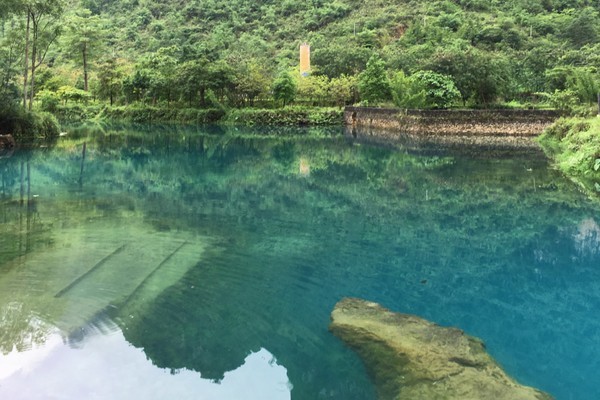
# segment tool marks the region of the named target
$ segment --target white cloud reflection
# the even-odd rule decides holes
[[[177,370],[175,374],[168,370],[157,368],[146,357],[143,350],[135,348],[126,341],[120,330],[108,335],[94,335],[88,338],[77,348],[66,345],[58,332],[49,336],[45,344],[24,352],[13,351],[7,355],[0,355],[0,399],[20,400],[79,399],[93,400],[98,399],[124,400],[139,399],[209,399],[282,400],[291,398],[291,385],[287,376],[287,370],[278,364],[271,353],[264,349],[249,355],[242,366],[225,374],[224,379],[219,383],[201,378],[199,373],[188,370]]]

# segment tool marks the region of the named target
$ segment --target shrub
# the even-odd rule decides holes
[[[316,108],[288,107],[279,109],[238,109],[230,111],[227,118],[227,123],[249,125],[285,125],[289,126],[298,125],[311,125],[315,126],[338,125],[342,124],[343,120],[343,110],[335,108]]]
[[[422,84],[425,89],[427,107],[435,108],[439,108],[443,109],[451,106],[461,98],[460,93],[455,86],[454,82],[450,76],[441,74],[431,71],[419,71],[411,77]]]
[[[60,131],[60,126],[57,120],[53,115],[46,112],[30,112],[17,105],[11,105],[9,106],[0,108],[0,133],[8,133],[12,134],[17,142],[30,142],[39,139],[50,139],[58,136]]]

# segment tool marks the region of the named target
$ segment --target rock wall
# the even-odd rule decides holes
[[[433,137],[459,136],[465,138],[472,137],[473,142],[477,142],[476,138],[485,137],[489,138],[498,137],[534,137],[542,133],[544,129],[554,122],[560,115],[557,111],[549,110],[413,110],[391,109],[356,107],[346,107],[344,114],[345,125],[359,129],[376,129],[381,131],[380,135],[386,135],[392,140],[397,133]]]

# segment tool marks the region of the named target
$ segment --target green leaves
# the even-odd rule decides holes
[[[283,70],[279,75],[273,84],[273,96],[276,101],[281,101],[284,107],[293,101],[296,95],[297,91],[297,87],[296,83],[289,72]]]
[[[436,108],[448,108],[460,99],[460,93],[457,89],[451,77],[431,71],[418,71],[414,76],[415,81],[419,82],[425,90],[426,103],[429,107]]]
[[[369,60],[365,69],[359,76],[358,85],[361,99],[365,100],[371,104],[391,99],[391,95],[390,84],[387,75],[385,63],[376,53]]]
[[[414,77],[409,77],[405,75],[403,71],[398,71],[392,78],[390,81],[393,101],[396,106],[403,108],[423,108],[427,106],[426,91],[425,85],[419,80]]]

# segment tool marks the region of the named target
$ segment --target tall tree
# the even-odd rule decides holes
[[[31,46],[31,55],[29,99],[29,108],[31,111],[35,89],[35,74],[37,69],[43,62],[46,56],[48,49],[58,36],[60,32],[60,28],[58,21],[62,13],[63,6],[61,0],[44,0],[26,3],[28,18],[26,53],[27,55],[30,40]],[[26,100],[27,94],[27,88],[24,89],[24,100]],[[28,63],[26,59],[25,63],[26,69]],[[31,38],[29,38],[29,33],[31,33]],[[29,32],[30,27],[32,32]]]
[[[375,103],[391,99],[391,94],[389,80],[387,76],[386,67],[384,62],[378,55],[374,54],[367,63],[366,69],[359,75],[359,90],[362,99],[371,103]]]
[[[273,94],[275,101],[281,101],[284,107],[293,101],[296,95],[297,91],[297,87],[296,83],[291,75],[288,71],[282,71],[275,80],[273,84]]]
[[[22,9],[23,4],[21,0],[0,0],[0,18],[4,18],[9,15],[16,12],[18,10]]]
[[[141,67],[147,71],[150,79],[150,85],[149,89],[154,104],[160,98],[166,99],[168,104],[171,102],[176,85],[176,69],[178,61],[178,54],[181,50],[176,46],[162,47],[143,60]]]
[[[246,104],[246,102],[251,106],[253,106],[256,98],[268,92],[270,86],[271,80],[269,73],[257,60],[253,59],[241,63],[241,67],[236,70],[235,78],[235,91],[236,105],[240,106]]]
[[[16,79],[17,75],[22,72],[21,65],[23,54],[22,30],[13,30],[3,31],[0,38],[0,72],[1,76],[0,89],[0,103],[3,100],[9,100],[11,101],[18,100],[19,96],[18,83]]]
[[[98,93],[100,98],[104,99],[108,98],[111,106],[114,104],[115,97],[119,92],[123,85],[122,79],[124,74],[116,58],[114,57],[109,57],[99,64],[97,73],[98,79]]]
[[[23,78],[23,108],[25,108],[27,103],[28,74],[29,70],[29,53],[30,39],[30,35],[31,15],[28,9],[26,7],[26,20],[25,47],[24,59]]]
[[[90,59],[103,46],[103,41],[107,35],[105,27],[105,22],[99,16],[91,14],[91,11],[84,9],[72,15],[68,19],[66,23],[67,29],[65,41],[71,56],[82,61],[84,84],[84,91],[89,91],[89,79]]]

